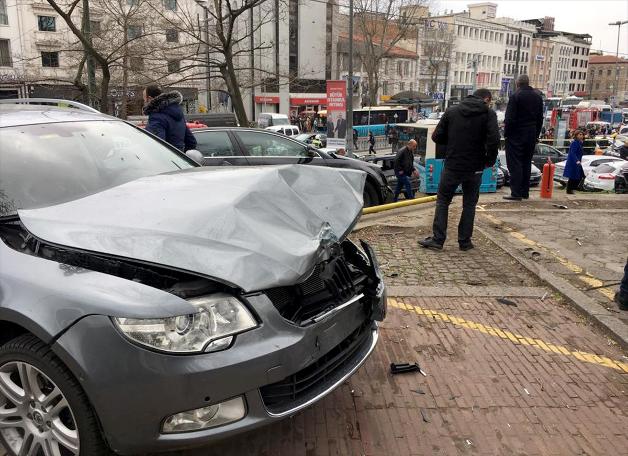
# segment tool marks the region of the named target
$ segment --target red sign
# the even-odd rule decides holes
[[[328,81],[327,82],[327,147],[335,147],[342,148],[346,147],[346,139],[347,135],[346,122],[346,102],[347,82],[343,80],[337,81]]]
[[[275,104],[279,104],[279,96],[255,96],[255,102],[258,103]]]
[[[292,105],[325,105],[327,102],[327,98],[319,97],[311,97],[307,98],[299,97],[290,97],[291,106]]]

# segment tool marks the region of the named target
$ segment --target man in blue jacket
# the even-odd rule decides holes
[[[197,142],[193,135],[187,126],[182,109],[180,105],[184,99],[179,91],[164,92],[156,85],[150,85],[145,88],[143,93],[145,104],[143,108],[144,114],[148,115],[147,131],[157,136],[183,152],[189,150],[196,148]]]

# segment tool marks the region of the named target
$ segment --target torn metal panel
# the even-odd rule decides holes
[[[297,165],[293,166],[199,169],[142,178],[75,201],[44,208],[18,211],[22,223],[32,234],[50,243],[134,259],[199,273],[249,291],[293,284],[303,279],[321,259],[328,255],[329,245],[345,238],[361,214],[365,174],[359,171]]]

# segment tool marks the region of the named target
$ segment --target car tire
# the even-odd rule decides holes
[[[22,423],[23,426],[0,429],[0,445],[5,448],[9,456],[16,456],[25,442],[30,448],[43,444],[56,446],[62,455],[71,454],[82,456],[108,456],[113,454],[108,448],[103,439],[98,421],[86,396],[76,379],[47,345],[32,335],[21,335],[0,347],[0,413],[0,421]],[[20,394],[7,388],[12,386],[20,388],[24,377],[37,388],[37,393],[28,400],[19,398]],[[72,435],[67,432],[76,432],[75,441],[73,437],[63,437],[65,444],[60,442],[58,435]],[[25,440],[26,430],[38,431],[38,426],[42,434],[29,434]],[[44,454],[40,445],[35,455]],[[15,409],[15,415],[9,415],[5,412]],[[14,394],[12,403],[8,391]]]
[[[376,189],[373,184],[367,181],[365,184],[363,195],[363,207],[369,207],[374,206],[379,204],[379,200],[378,193]]]

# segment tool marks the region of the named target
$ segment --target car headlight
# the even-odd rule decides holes
[[[180,353],[197,353],[217,351],[229,347],[234,335],[248,330],[257,326],[256,320],[245,306],[236,298],[227,294],[221,293],[187,300],[198,309],[195,313],[173,317],[148,319],[122,318],[113,318],[114,322],[126,337],[142,345],[165,352]]]

